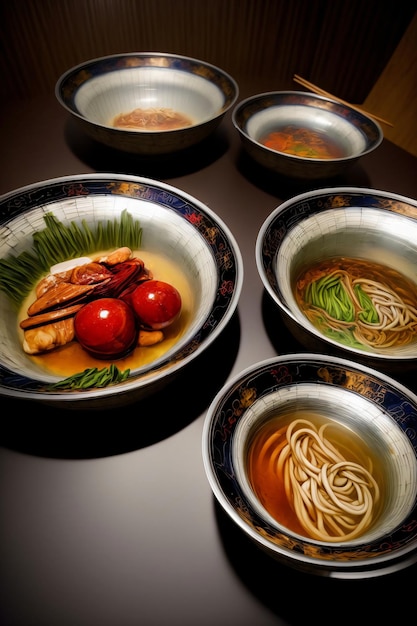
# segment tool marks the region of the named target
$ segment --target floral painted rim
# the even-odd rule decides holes
[[[315,566],[332,570],[355,570],[362,574],[365,569],[381,569],[395,561],[400,562],[414,553],[417,561],[417,502],[405,521],[391,534],[366,545],[361,544],[350,547],[322,545],[318,542],[298,539],[281,532],[261,517],[248,501],[240,484],[237,479],[233,457],[233,443],[236,429],[246,410],[261,398],[287,386],[310,382],[341,388],[360,395],[376,405],[390,417],[406,435],[417,457],[417,396],[403,386],[387,376],[367,367],[360,367],[348,360],[311,354],[293,354],[265,360],[243,371],[232,380],[219,392],[209,408],[204,425],[203,436],[203,456],[206,473],[214,494],[225,510],[250,537],[276,556],[308,566]]]
[[[132,373],[124,383],[106,388],[89,390],[79,390],[71,393],[46,391],[45,383],[18,374],[0,364],[0,383],[3,393],[16,396],[44,396],[49,399],[72,399],[75,393],[84,397],[120,393],[152,383],[169,373],[173,373],[197,356],[219,335],[230,319],[236,309],[243,283],[243,264],[240,250],[234,237],[224,222],[210,209],[191,196],[169,185],[146,178],[109,174],[93,174],[57,178],[27,186],[0,197],[0,232],[15,217],[36,208],[49,206],[79,196],[92,196],[114,195],[150,202],[171,211],[192,225],[200,234],[211,251],[217,268],[217,289],[212,309],[204,322],[187,344],[164,360],[160,361],[156,369],[150,368],[137,374]]]

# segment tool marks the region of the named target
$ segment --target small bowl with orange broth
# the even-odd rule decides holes
[[[202,452],[205,471],[214,495],[226,514],[260,548],[283,564],[308,573],[337,578],[377,577],[407,567],[417,560],[417,396],[404,386],[385,374],[343,358],[310,353],[281,355],[252,365],[227,382],[211,403],[205,419],[202,440]]]
[[[113,174],[92,174],[61,177],[39,182],[0,196],[0,314],[1,320],[0,395],[69,408],[101,409],[132,403],[165,384],[205,350],[223,330],[236,309],[243,281],[243,266],[239,248],[231,232],[215,213],[195,198],[171,186],[146,178]]]
[[[238,97],[239,90],[236,80],[220,68],[201,60],[179,55],[159,52],[137,52],[107,56],[89,60],[66,71],[58,80],[55,89],[55,94],[58,101],[71,115],[82,131],[95,140],[112,148],[139,155],[152,156],[174,153],[196,145],[213,133]]]
[[[254,95],[238,103],[232,113],[233,124],[240,137],[242,145],[249,156],[261,166],[281,175],[293,179],[315,180],[334,177],[344,172],[363,156],[375,150],[383,141],[383,131],[378,123],[361,112],[337,101],[311,93],[292,91],[277,91]]]
[[[307,350],[329,353],[350,358],[392,375],[408,375],[414,371],[417,363],[417,201],[398,194],[368,188],[337,187],[319,189],[290,198],[270,213],[258,232],[255,252],[258,271],[269,302],[297,341]]]

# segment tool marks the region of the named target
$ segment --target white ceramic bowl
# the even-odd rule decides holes
[[[346,187],[321,189],[301,194],[283,203],[270,214],[259,231],[256,244],[256,264],[265,288],[292,333],[307,349],[337,353],[389,372],[415,368],[417,357],[416,279],[417,253],[417,201],[392,193],[370,189]],[[310,298],[308,308],[304,309],[297,297],[296,284],[315,288],[331,274],[333,260],[343,258],[383,265],[383,273],[374,276],[371,266],[359,269],[355,278],[344,260],[343,265],[350,279],[342,279],[338,268],[338,286],[352,307],[347,318],[334,308],[334,299],[328,304]],[[355,303],[352,295],[346,295],[351,287],[354,291],[361,282],[363,292],[367,293],[377,314],[371,321],[363,320],[364,311],[370,309],[369,303]],[[326,267],[300,282],[304,271],[317,267],[318,262],[326,262]],[[407,287],[401,292],[399,276],[389,277],[395,271],[408,281]],[[322,284],[324,295],[333,298],[332,287]],[[318,320],[328,316],[332,318],[331,322],[319,325]],[[375,283],[364,284],[365,279],[374,277]]]
[[[58,80],[55,91],[59,103],[69,112],[84,131],[94,139],[116,149],[143,155],[154,155],[172,153],[197,144],[214,131],[238,97],[238,86],[234,79],[221,69],[203,61],[179,55],[154,52],[119,54],[90,60],[66,71]],[[121,114],[128,115],[137,110],[142,112],[134,118],[145,120],[143,127],[114,127],[115,118]],[[188,125],[168,128],[155,124],[178,115],[187,118]]]
[[[278,356],[252,365],[226,383],[213,400],[207,412],[203,430],[202,451],[205,470],[214,495],[226,513],[259,547],[284,564],[313,574],[341,578],[362,578],[378,576],[406,567],[417,560],[417,396],[395,380],[372,369],[342,358],[308,353]],[[370,471],[378,486],[380,497],[375,506],[370,525],[355,537],[313,537],[304,531],[290,529],[290,523],[278,517],[286,506],[281,499],[277,505],[278,514],[272,511],[272,503],[279,491],[280,473],[275,471],[270,486],[259,487],[254,478],[256,472],[250,470],[249,458],[259,460],[263,454],[273,467],[279,457],[278,444],[280,440],[273,435],[281,425],[298,418],[313,420],[314,414],[345,429],[343,454],[346,460],[351,461],[350,455],[360,440],[375,463]],[[250,453],[257,432],[273,420],[273,429],[268,433],[269,441]],[[311,466],[330,476],[335,466],[335,460],[328,461],[327,469],[316,452],[316,460],[310,459]],[[340,445],[330,427],[324,434],[336,447]],[[297,458],[293,449],[292,458]]]
[[[383,141],[383,133],[379,124],[367,116],[348,106],[316,94],[294,91],[279,91],[254,95],[238,103],[233,111],[232,118],[234,126],[239,134],[243,147],[252,158],[262,166],[281,175],[305,180],[322,179],[335,176],[343,172],[361,157],[376,149]],[[326,146],[329,141],[336,150],[331,156],[310,156],[313,152],[290,152],[281,145],[275,149],[264,144],[264,139],[272,132],[287,132],[290,127],[290,135],[294,136],[294,132],[307,131],[314,134],[316,146],[319,142]],[[310,149],[314,146],[309,136],[305,143]],[[290,149],[294,149],[294,141]]]
[[[243,281],[243,269],[240,251],[231,232],[216,214],[196,199],[175,188],[157,181],[133,176],[110,174],[92,174],[63,177],[40,182],[11,192],[0,198],[0,346],[0,395],[63,405],[66,409],[81,406],[94,409],[132,402],[166,381],[203,352],[225,328],[237,305]],[[17,316],[25,317],[29,290],[48,272],[51,265],[74,257],[85,256],[92,258],[104,247],[112,250],[128,245],[153,273],[155,278],[172,284],[180,291],[182,298],[181,321],[177,333],[161,344],[155,353],[145,351],[139,359],[129,362],[116,360],[115,364],[121,372],[129,369],[127,378],[116,384],[110,383],[100,388],[96,385],[73,389],[66,384],[69,377],[78,372],[57,374],[45,356],[39,359],[27,354],[22,348],[22,335]],[[90,236],[82,251],[77,243],[74,249],[72,231],[83,231],[86,225]],[[36,244],[35,239],[46,230],[51,233],[50,251],[45,254],[45,243]],[[50,216],[60,224],[58,246],[53,224],[46,228]],[[74,357],[68,356],[64,361],[71,363]],[[16,266],[16,257],[23,263]]]

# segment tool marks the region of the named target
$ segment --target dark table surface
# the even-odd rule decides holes
[[[231,377],[252,364],[281,353],[300,349],[277,320],[258,275],[254,257],[257,232],[270,212],[284,200],[312,188],[340,186],[368,187],[417,198],[417,159],[385,140],[375,153],[365,157],[341,178],[309,184],[291,183],[259,170],[243,153],[229,113],[211,139],[178,158],[166,157],[154,161],[117,153],[93,143],[80,132],[52,96],[31,101],[3,103],[0,116],[2,130],[0,194],[40,180],[80,173],[111,172],[134,174],[162,180],[198,198],[219,215],[235,235],[243,256],[245,277],[237,312],[216,342],[186,372],[170,384],[169,393],[153,395],[122,410],[94,413],[56,411],[45,406],[0,399],[0,623],[4,626],[238,626],[299,625],[315,620],[323,625],[385,623],[392,609],[401,623],[405,620],[407,589],[417,574],[417,565],[381,577],[358,580],[341,580],[319,577],[289,569],[262,552],[233,525],[215,501],[204,472],[201,450],[202,428],[206,411],[216,391]],[[241,99],[256,91],[241,90]]]

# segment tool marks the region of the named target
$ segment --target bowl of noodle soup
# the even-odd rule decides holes
[[[417,355],[417,285],[415,269],[417,265],[417,201],[396,194],[365,188],[327,188],[301,194],[283,203],[270,214],[259,231],[256,244],[256,263],[267,294],[277,306],[285,324],[300,343],[309,350],[324,351],[350,357],[389,373],[409,370],[415,366]]]
[[[344,358],[307,353],[282,355],[254,364],[238,374],[220,390],[208,409],[203,429],[202,450],[205,471],[215,497],[226,513],[261,549],[286,565],[314,574],[339,578],[375,577],[406,567],[417,560],[417,435],[417,396],[387,375]]]

